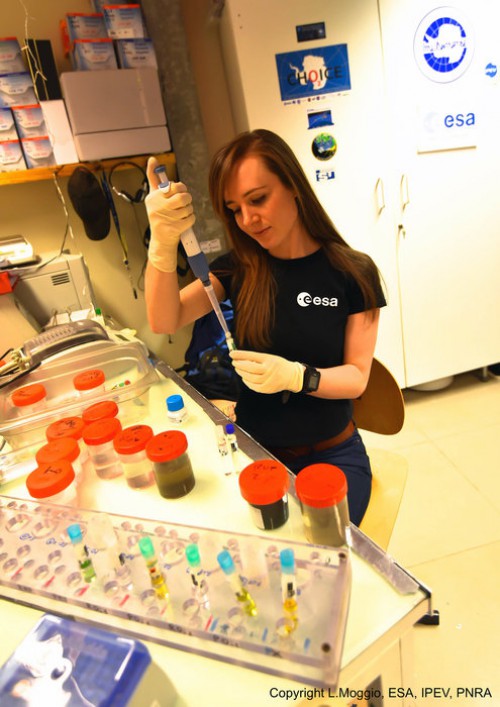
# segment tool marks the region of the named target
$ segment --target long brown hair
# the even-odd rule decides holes
[[[225,225],[235,256],[235,268],[232,281],[240,287],[236,306],[238,311],[236,336],[239,342],[246,341],[256,348],[267,348],[270,342],[270,331],[274,317],[274,305],[276,286],[266,251],[238,227],[233,213],[225,204],[224,196],[235,165],[250,154],[261,157],[267,168],[278,177],[285,187],[293,191],[296,196],[299,219],[309,234],[323,249],[334,267],[353,276],[362,292],[367,310],[377,307],[377,293],[380,286],[380,278],[376,267],[369,256],[353,249],[340,235],[320,203],[294,153],[285,141],[270,130],[260,129],[238,135],[215,154],[211,164],[209,176],[209,189],[214,211]]]

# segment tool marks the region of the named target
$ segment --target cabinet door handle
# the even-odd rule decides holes
[[[403,212],[409,204],[410,200],[408,184],[408,178],[406,174],[402,174],[400,182],[400,188],[401,206]]]
[[[377,203],[378,215],[382,212],[386,206],[383,180],[380,178],[378,178],[375,187],[376,205]]]

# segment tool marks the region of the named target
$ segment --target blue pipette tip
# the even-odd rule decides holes
[[[221,568],[226,575],[232,574],[235,570],[235,566],[232,558],[230,554],[227,550],[224,550],[217,555],[217,560]]]
[[[291,548],[286,548],[280,551],[280,562],[281,568],[284,573],[290,574],[294,572],[295,566],[295,561],[294,552]]]
[[[70,539],[72,543],[76,543],[82,540],[82,531],[79,524],[73,524],[67,527],[67,532]]]

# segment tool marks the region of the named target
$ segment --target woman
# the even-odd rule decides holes
[[[215,155],[210,168],[209,185],[213,208],[225,226],[233,249],[211,264],[213,287],[220,301],[229,296],[234,306],[237,350],[231,353],[234,367],[244,383],[236,409],[238,424],[296,473],[312,463],[330,463],[339,466],[347,476],[350,519],[359,525],[369,501],[372,474],[365,448],[352,420],[352,400],[360,396],[367,385],[376,340],[380,307],[386,305],[377,269],[369,257],[350,248],[338,234],[318,200],[293,152],[279,136],[267,130],[257,130],[239,135]],[[152,235],[146,281],[146,300],[150,325],[155,332],[170,333],[210,311],[210,305],[200,282],[191,283],[179,293],[176,272],[179,235],[195,223],[190,196],[184,185],[177,183],[166,196],[153,189],[146,200]],[[150,182],[154,187],[154,160],[147,165]]]

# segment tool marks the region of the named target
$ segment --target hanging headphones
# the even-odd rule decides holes
[[[146,173],[142,167],[136,163],[131,161],[123,161],[114,165],[111,169],[108,177],[109,183],[114,193],[118,196],[124,199],[127,203],[134,204],[143,203],[149,191],[149,185]],[[140,188],[136,191],[135,196],[126,191],[117,189],[112,181],[115,170],[123,166],[131,166],[139,170],[142,176],[142,182]]]

